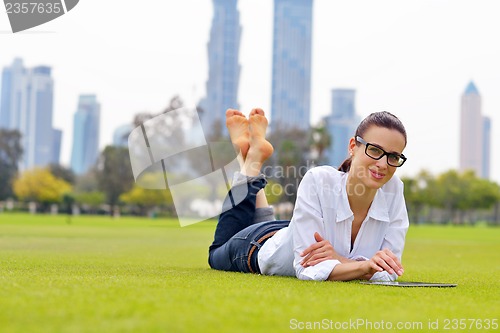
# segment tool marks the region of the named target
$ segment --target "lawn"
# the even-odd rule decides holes
[[[306,282],[292,278],[221,272],[209,269],[207,262],[207,249],[212,240],[215,222],[205,222],[182,228],[174,220],[158,219],[94,217],[73,217],[70,225],[64,216],[9,214],[0,214],[0,332],[258,332],[279,332],[302,331],[309,328],[319,331],[336,331],[342,328],[357,332],[408,331],[412,332],[425,331],[473,331],[488,332],[499,331],[500,309],[500,229],[491,227],[411,226],[403,259],[406,274],[399,280],[458,283],[457,288],[402,288],[362,285],[357,282]]]

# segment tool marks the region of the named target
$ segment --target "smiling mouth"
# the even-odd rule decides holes
[[[371,176],[378,180],[383,179],[385,176],[385,174],[376,172],[377,171],[369,170],[371,175],[373,175]]]

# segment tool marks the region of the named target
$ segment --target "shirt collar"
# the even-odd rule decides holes
[[[337,211],[336,222],[340,222],[345,220],[353,216],[353,213],[350,207],[348,200],[346,188],[346,183],[348,175],[348,173],[344,173],[342,176],[341,180],[340,195],[340,199],[338,203]]]
[[[378,189],[376,193],[375,197],[370,208],[368,212],[368,216],[376,220],[384,222],[390,222],[388,205],[386,199],[385,193],[382,186],[382,188]]]
[[[368,217],[384,222],[390,222],[388,205],[384,194],[383,188],[378,189],[368,212]],[[340,198],[337,209],[337,213],[336,222],[344,221],[354,215],[350,207],[347,195],[346,184],[348,173],[346,173],[342,176],[341,183],[341,189]]]

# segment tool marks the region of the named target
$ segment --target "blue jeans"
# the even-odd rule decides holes
[[[211,268],[219,270],[260,274],[257,257],[259,250],[266,240],[279,230],[288,226],[289,221],[278,221],[274,220],[255,223],[256,211],[256,196],[258,191],[265,187],[267,181],[262,177],[251,177],[248,182],[237,185],[230,190],[224,202],[224,207],[232,202],[233,192],[240,193],[246,189],[248,190],[246,195],[242,201],[230,209],[225,211],[220,215],[213,242],[209,249],[209,257],[208,261]]]

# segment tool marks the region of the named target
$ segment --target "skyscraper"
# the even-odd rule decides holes
[[[24,151],[20,166],[21,171],[37,166],[45,166],[54,161],[54,130],[52,126],[53,108],[53,80],[51,76],[51,68],[47,66],[39,66],[29,69],[24,67],[22,59],[16,58],[10,67],[4,67],[2,74],[2,87],[0,113],[0,127],[19,130],[22,135],[22,146]]]
[[[71,169],[77,174],[82,174],[86,172],[96,163],[99,153],[99,139],[100,117],[100,106],[95,95],[80,95],[77,110],[74,116],[73,145],[71,159]]]
[[[239,109],[237,98],[240,74],[239,55],[239,51],[241,32],[241,27],[239,21],[239,12],[237,9],[237,0],[213,0],[214,12],[210,34],[210,40],[208,44],[208,60],[209,70],[208,79],[206,83],[206,97],[200,101],[199,106],[203,111],[200,116],[201,123],[206,134],[210,134],[215,131],[215,127],[220,126],[222,133],[226,133],[226,128],[224,124],[226,109],[231,108]]]
[[[130,134],[134,128],[132,124],[125,124],[118,127],[117,127],[113,133],[113,146],[124,147],[128,147],[128,138]]]
[[[2,78],[0,104],[0,128],[19,129],[19,118],[21,114],[21,104],[23,97],[23,88],[24,78],[26,74],[26,69],[24,68],[22,59],[16,57],[10,67],[4,67],[2,74]]]
[[[482,162],[482,177],[488,179],[490,176],[490,166],[491,136],[491,120],[489,117],[483,116],[483,144],[482,149],[483,147],[482,155],[483,153]]]
[[[331,137],[331,145],[327,150],[325,156],[329,165],[337,167],[344,161],[347,156],[349,139],[353,136],[360,119],[355,110],[355,90],[351,89],[332,89],[332,110],[330,115],[324,118],[325,124]]]
[[[57,129],[53,129],[53,144],[52,155],[52,159],[51,163],[56,164],[60,164],[60,156],[62,140],[62,130]]]
[[[460,137],[460,170],[464,171],[470,169],[475,171],[476,175],[483,178],[489,178],[490,144],[490,123],[489,118],[483,116],[481,110],[481,97],[474,83],[471,81],[464,92],[461,99],[461,114]]]
[[[273,129],[288,129],[292,128],[309,129],[310,120],[311,61],[312,19],[313,0],[274,0],[274,9],[273,46],[272,69],[272,86],[271,119]]]

